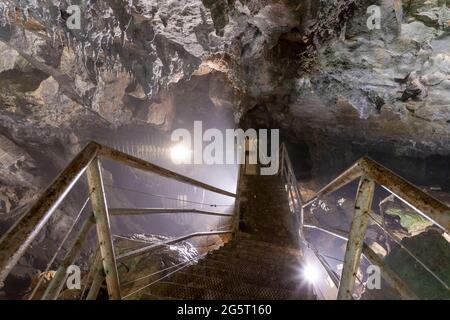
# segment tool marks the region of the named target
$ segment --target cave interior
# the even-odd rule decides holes
[[[239,164],[174,164],[172,134],[177,128],[193,132],[196,123],[201,122],[203,131],[210,129],[224,133],[229,129],[279,130],[279,143],[285,145],[291,161],[296,185],[302,199],[307,199],[363,157],[371,158],[446,206],[450,206],[450,0],[191,0],[85,1],[1,0],[0,5],[0,235],[4,235],[32,206],[41,194],[80,151],[92,141],[229,192],[238,192]],[[450,240],[448,226],[440,226],[420,214],[381,185],[376,185],[371,209],[381,222],[369,222],[364,240],[420,299],[450,299]],[[190,208],[233,214],[235,201],[227,197],[105,159],[101,165],[107,204],[112,208]],[[0,299],[27,299],[38,281],[44,283],[31,297],[41,297],[69,248],[58,248],[89,197],[88,181],[83,177],[55,211],[0,287]],[[227,218],[185,213],[170,213],[166,215],[111,217],[111,230],[116,250],[128,250],[136,240],[152,244],[200,231],[224,230],[230,227]],[[133,268],[119,271],[121,282],[196,259],[230,241],[231,236],[222,234],[178,242],[134,263]],[[350,232],[359,179],[355,180],[336,191],[315,200],[303,211],[323,225]],[[246,183],[256,190],[244,197],[263,197],[258,205],[245,204],[248,221],[238,226],[244,230],[273,231],[267,225],[275,226],[285,217],[269,212],[271,219],[254,222],[250,212],[270,209],[273,202],[289,202],[275,199],[279,189],[259,190],[260,184],[248,178]],[[316,230],[308,230],[309,241],[323,251],[328,265],[337,274],[342,271],[347,241]],[[353,293],[353,299],[400,299],[399,293],[382,280],[382,290],[368,290],[367,260],[362,259]],[[86,246],[76,260],[85,278],[96,249],[96,234],[91,231]],[[323,289],[318,298],[336,300],[337,288]],[[74,4],[80,11],[80,25],[73,27],[75,11],[67,9]],[[425,268],[403,251],[404,246],[427,264]],[[382,223],[396,239],[392,239],[376,223]],[[64,251],[48,265],[56,249]],[[70,292],[62,291],[60,298],[73,298]],[[108,294],[103,287],[98,297],[107,298]],[[127,293],[140,286],[134,283]],[[92,209],[89,203],[82,215]],[[274,182],[261,180],[269,186]]]

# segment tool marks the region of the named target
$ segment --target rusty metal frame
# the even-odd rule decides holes
[[[68,267],[71,265],[78,255],[82,248],[82,246],[88,235],[95,221],[93,216],[91,214],[84,222],[80,229],[70,250],[66,255],[64,259],[58,268],[52,280],[41,298],[43,300],[56,300],[64,286],[64,282],[67,276],[66,272]]]
[[[86,170],[89,165],[97,156],[100,149],[100,145],[93,143],[89,143],[70,163],[56,178],[49,187],[45,190],[34,204],[23,217],[22,217],[0,238],[0,288],[3,287],[3,282],[12,269],[23,255],[32,242],[50,218],[56,209]]]
[[[102,266],[101,256],[99,256],[99,259],[95,261],[92,267],[93,269],[93,275],[92,282],[90,288],[86,297],[86,300],[96,300],[104,279],[105,279]]]
[[[450,208],[446,205],[420,189],[419,188],[368,157],[363,157],[344,172],[320,190],[310,199],[303,204],[303,210],[310,205],[320,197],[331,193],[337,190],[358,178],[362,177],[378,184],[423,216],[428,219],[448,233],[450,229]],[[361,223],[358,228],[354,219],[351,226],[355,223],[352,233],[347,237],[342,232],[336,231],[331,231],[324,227],[312,225],[305,225],[309,228],[316,228],[335,236],[348,241],[345,262],[342,279],[338,297],[341,299],[350,299],[353,291],[354,277],[354,264],[362,252],[377,265],[384,270],[384,279],[399,293],[402,298],[409,299],[417,299],[416,295],[403,283],[394,272],[387,267],[384,263],[369,247],[362,243],[364,238],[361,238],[367,216],[364,214],[364,219],[358,218]],[[355,211],[361,210],[361,202],[357,207],[355,204]]]
[[[111,208],[107,210],[109,210],[109,214],[113,216],[119,216],[142,215],[165,214],[175,213],[173,214],[182,213],[191,213],[200,215],[204,215],[224,217],[233,217],[233,214],[229,214],[209,211],[194,209],[165,208],[143,208],[137,209],[133,208],[127,209],[129,208]]]
[[[337,190],[358,178],[362,175],[363,171],[361,169],[359,162],[357,162],[328,184],[317,192],[312,198],[308,200],[304,203],[303,208],[305,208],[310,205],[320,197],[331,193]]]
[[[121,300],[119,279],[113,242],[111,234],[110,222],[104,189],[99,159],[97,158],[89,165],[87,172],[89,191],[91,198],[92,207],[96,223],[97,233],[106,281],[108,290],[109,298],[113,300]]]
[[[291,199],[294,211],[297,211],[297,217],[299,221],[299,227],[300,237],[303,237],[304,221],[304,201],[298,188],[297,182],[291,161],[288,153],[287,148],[283,142],[280,149],[281,164],[280,173],[281,176],[285,181],[287,188],[288,199],[289,198]]]
[[[88,171],[92,199],[97,221],[97,226],[100,242],[106,246],[102,253],[109,290],[114,287],[118,288],[118,280],[114,271],[115,261],[109,227],[109,214],[105,199],[101,178],[101,173],[98,161],[99,157],[123,163],[134,168],[152,173],[223,195],[236,198],[236,194],[223,190],[179,174],[116,150],[102,146],[95,142],[90,142],[70,163],[56,178],[53,182],[43,193],[25,215],[18,220],[0,239],[0,289],[3,285],[3,282],[52,215],[83,174]],[[355,215],[360,222],[359,227],[355,221],[349,237],[347,265],[343,278],[341,298],[349,297],[352,274],[356,260],[366,249],[359,240],[364,229],[365,211],[370,201],[368,196],[374,182],[379,184],[420,213],[448,232],[450,228],[450,208],[391,171],[367,157],[363,157],[342,174],[322,189],[310,201],[304,202],[298,189],[293,171],[284,143],[281,149],[281,174],[287,177],[288,184],[294,187],[294,196],[300,205],[301,215],[301,226],[303,227],[303,209],[321,196],[331,193],[359,177],[363,177],[363,181],[371,181],[366,183],[367,187],[360,186],[366,196],[358,197],[355,207]],[[173,240],[180,241],[195,236],[208,235],[213,233],[197,233]],[[116,292],[110,292],[111,298],[120,298],[120,291],[112,289]],[[222,231],[214,234],[232,233],[234,231]]]
[[[101,243],[105,248],[102,253],[108,282],[108,290],[112,289],[115,292],[110,292],[111,298],[120,298],[117,281],[112,279],[117,278],[114,266],[115,264],[112,243],[109,233],[109,215],[105,200],[101,177],[101,173],[98,163],[100,157],[119,162],[138,169],[149,172],[216,193],[236,198],[236,194],[223,190],[179,174],[137,158],[101,145],[95,142],[89,142],[86,146],[53,181],[23,217],[21,217],[0,239],[0,288],[3,287],[5,279],[42,229],[55,211],[84,173],[88,170],[88,180],[90,180],[91,197],[97,223],[97,229]]]
[[[360,181],[354,207],[354,213],[350,228],[349,237],[346,248],[344,262],[338,294],[338,300],[352,300],[353,289],[355,282],[355,277],[360,265],[360,261],[364,240],[365,234],[369,220],[369,216],[372,204],[375,187],[375,182],[369,178],[363,176]]]
[[[169,170],[133,156],[127,154],[110,148],[102,146],[99,153],[102,157],[125,164],[131,167],[156,174],[179,182],[188,184],[219,194],[235,198],[236,194],[218,188],[191,178],[182,175]]]
[[[88,273],[84,279],[82,286],[83,287],[80,294],[80,299],[84,299],[82,298],[86,296],[87,291],[94,279],[95,274],[96,276],[96,271],[97,265],[101,265],[101,255],[99,246],[97,246],[97,247],[92,254],[91,258],[89,260],[88,265],[89,263],[89,268]]]
[[[199,232],[193,233],[183,236],[168,240],[160,243],[154,244],[130,251],[122,254],[117,257],[117,261],[121,262],[127,259],[142,255],[147,253],[155,249],[163,247],[172,244],[176,243],[196,237],[216,235],[231,234],[235,232],[232,230],[227,230],[225,231],[221,231]]]
[[[418,300],[418,298],[415,294],[399,277],[367,244],[363,244],[363,249],[362,251],[366,258],[374,265],[378,266],[382,272],[381,275],[384,279],[399,295],[402,299],[411,300]]]
[[[362,157],[358,162],[364,174],[366,175],[392,193],[397,197],[413,208],[419,213],[425,217],[432,220],[436,224],[446,231],[450,231],[450,208],[440,201],[423,191],[421,189],[394,173],[390,170],[367,157]]]
[[[372,264],[379,266],[382,272],[381,275],[386,282],[393,288],[402,299],[413,300],[417,300],[418,298],[415,294],[395,273],[370,247],[366,244],[363,244],[362,253],[368,261],[369,260]],[[331,228],[326,226],[311,224],[305,224],[305,228],[310,229],[316,229],[331,235],[335,237],[343,240],[348,242],[348,233],[344,231]],[[339,287],[338,285],[335,286]]]
[[[238,177],[236,193],[236,197],[234,211],[233,223],[232,223],[235,234],[239,231],[239,227],[241,216],[241,195],[243,191],[243,186],[242,186],[244,179],[243,177],[245,172],[245,164],[240,164],[239,167],[238,173]]]
[[[387,190],[425,217],[431,220],[442,229],[448,232],[450,231],[450,208],[446,205],[432,196],[423,191],[419,188],[368,157],[363,157],[343,173],[316,193],[317,194],[304,203],[303,208],[307,207],[321,196],[331,193],[360,177],[364,175],[373,180]]]

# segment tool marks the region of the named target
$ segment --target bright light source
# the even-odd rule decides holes
[[[303,276],[308,282],[313,283],[317,282],[320,276],[319,270],[315,267],[311,265],[306,265],[303,270]]]
[[[178,144],[171,147],[170,152],[170,156],[173,163],[178,164],[187,164],[190,162],[191,158],[191,151],[187,147],[182,144]]]

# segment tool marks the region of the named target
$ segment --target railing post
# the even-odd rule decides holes
[[[88,288],[92,282],[95,274],[97,265],[101,265],[101,257],[99,247],[97,247],[93,253],[92,256],[89,260],[89,269],[88,273],[85,278],[83,284],[82,283],[83,288],[80,294],[80,299],[84,298]]]
[[[109,296],[110,299],[115,300],[121,299],[119,281],[113,244],[110,229],[110,224],[108,210],[105,197],[100,165],[99,159],[97,157],[89,166],[87,172],[88,182],[92,206],[96,223],[97,232],[103,265]]]
[[[239,168],[236,192],[235,204],[233,220],[233,230],[235,234],[235,236],[238,234],[239,230],[240,219],[241,213],[241,198],[242,192],[243,176],[245,168],[245,164],[241,164],[240,163]]]
[[[70,191],[84,172],[89,164],[96,156],[100,147],[97,143],[91,142],[83,149],[57,177],[53,182],[40,196],[24,216],[22,216],[0,239],[0,288],[3,288],[3,282],[10,272],[45,225],[59,205]]]
[[[378,266],[381,270],[383,279],[397,292],[402,299],[413,300],[418,300],[418,297],[416,295],[407,285],[374,251],[368,246],[364,243],[363,252],[364,254],[371,263]]]
[[[279,173],[282,177],[284,172],[285,154],[285,147],[284,142],[281,146],[280,151],[280,169]]]
[[[369,215],[372,204],[373,196],[375,188],[375,182],[365,176],[362,176],[360,182],[355,200],[354,215],[350,227],[349,238],[346,249],[343,269],[338,294],[338,300],[348,300],[352,299],[353,289],[355,281],[355,277],[359,267],[365,234],[369,219]]]
[[[90,288],[86,297],[86,300],[96,300],[102,284],[104,279],[103,272],[101,264],[101,259],[99,259],[94,261],[93,270],[93,277],[92,282]]]
[[[288,195],[290,195],[292,199],[294,209],[299,216],[299,229],[300,237],[303,238],[304,236],[304,219],[303,200],[300,192],[298,188],[298,184],[296,178],[288,152],[288,151],[284,143],[281,148],[282,156],[282,161],[283,165],[282,167],[284,171],[282,171],[281,176],[285,178],[288,189]],[[295,209],[298,208],[298,211]]]
[[[367,244],[363,244],[362,254],[374,265],[380,267],[381,271],[381,275],[386,282],[395,290],[397,291],[399,295],[402,299],[417,300],[417,297],[398,276]],[[305,227],[319,230],[335,237],[343,240],[348,241],[347,235],[344,231],[324,226],[320,226],[317,222],[315,224],[305,225]]]
[[[44,293],[41,299],[44,300],[56,300],[64,286],[64,282],[67,276],[66,272],[68,268],[73,262],[81,250],[83,244],[86,239],[93,224],[94,220],[92,216],[89,216],[85,221],[79,231],[75,241],[72,247],[65,257],[63,261],[57,270],[55,275],[47,288]]]

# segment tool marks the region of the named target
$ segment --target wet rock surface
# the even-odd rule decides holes
[[[415,253],[416,257],[422,261],[426,261],[426,266],[433,271],[434,275],[428,272],[414,259],[398,247],[394,249],[386,258],[387,263],[407,284],[417,295],[420,299],[450,299],[450,294],[443,284],[449,283],[450,277],[449,272],[450,268],[449,266],[450,258],[449,254],[450,250],[450,243],[440,233],[432,230],[414,237],[402,240],[403,245]],[[430,246],[433,246],[433,250],[429,250]]]
[[[187,126],[194,120],[209,118],[212,127],[226,119],[228,126],[281,128],[283,138],[298,149],[294,163],[304,182],[313,189],[328,181],[363,155],[368,155],[419,185],[439,185],[445,193],[450,185],[450,67],[449,2],[441,0],[422,1],[410,0],[369,1],[333,0],[322,1],[184,0],[95,1],[82,3],[82,29],[70,30],[66,26],[68,1],[52,1],[5,0],[0,5],[0,233],[4,232],[27,208],[40,192],[87,142],[92,139],[107,143],[123,134],[120,128],[150,127],[154,135],[166,135],[178,126]],[[60,239],[76,214],[83,196],[75,196],[52,219],[51,226],[35,242],[46,246]],[[40,256],[48,258],[49,252],[36,252],[22,262],[23,270],[17,273],[17,281],[29,281],[29,269],[41,269]],[[381,30],[367,29],[367,6],[379,4],[382,10]],[[129,204],[129,200],[115,192],[112,201]],[[139,222],[129,221],[126,231],[138,227]]]
[[[133,4],[115,4],[105,1],[82,5],[83,21],[81,30],[68,30],[63,15],[68,3],[38,5],[30,1],[7,1],[2,4],[1,52],[2,94],[1,130],[14,142],[39,153],[42,145],[48,146],[45,155],[59,168],[79,149],[79,145],[112,127],[137,123],[169,131],[201,104],[207,107],[198,116],[209,114],[208,109],[233,111],[235,121],[250,120],[251,125],[280,127],[287,140],[306,142],[317,173],[324,169],[317,163],[322,149],[340,149],[343,167],[349,165],[346,154],[355,161],[360,155],[354,146],[362,146],[362,152],[374,153],[387,150],[401,156],[423,158],[433,154],[448,156],[449,106],[448,38],[445,28],[424,22],[416,15],[431,11],[446,12],[445,3],[434,1],[425,3],[410,1],[399,5],[400,1],[380,1],[383,17],[381,30],[370,31],[367,27],[367,2],[329,1],[320,4],[315,1],[286,1],[267,1],[139,1]],[[45,156],[34,154],[40,164]],[[48,170],[51,176],[60,169]]]

